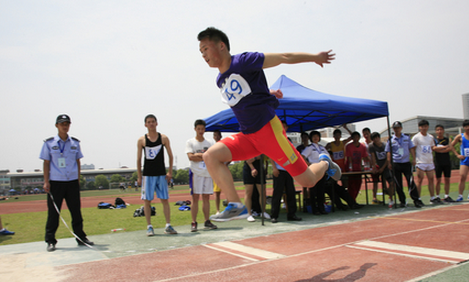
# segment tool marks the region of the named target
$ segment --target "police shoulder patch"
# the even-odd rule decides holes
[[[76,141],[80,142],[80,140],[75,137],[72,137],[70,138]]]
[[[45,139],[44,142],[46,142],[54,139],[54,137],[52,137]]]

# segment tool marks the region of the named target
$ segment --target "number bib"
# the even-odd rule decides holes
[[[464,155],[465,157],[469,157],[469,148],[464,148]]]
[[[427,145],[421,145],[422,153],[425,154],[431,154],[432,150],[431,151],[431,146]]]
[[[240,100],[251,93],[251,89],[249,85],[245,79],[241,75],[235,74],[231,74],[225,81],[225,82],[221,89],[222,102],[227,104],[231,107],[235,106]]]
[[[151,160],[155,159],[155,158],[158,154],[160,150],[161,150],[162,144],[159,145],[154,147],[145,147],[145,151],[146,159]]]
[[[206,170],[207,169],[204,161],[200,161],[202,162],[199,162],[199,168],[202,169]]]
[[[336,151],[338,152],[333,152],[333,159],[336,160],[344,159],[344,152],[342,151]]]

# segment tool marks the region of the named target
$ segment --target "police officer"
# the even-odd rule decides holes
[[[55,234],[59,224],[59,214],[55,208],[54,203],[60,211],[63,200],[64,198],[71,214],[73,231],[77,238],[78,245],[94,245],[94,243],[88,240],[83,230],[83,221],[81,209],[79,179],[80,171],[80,160],[83,156],[80,147],[80,141],[77,139],[68,135],[71,122],[69,115],[62,114],[57,117],[55,126],[58,130],[58,135],[45,140],[39,157],[44,161],[43,167],[44,175],[44,190],[49,194],[47,198],[48,210],[48,217],[46,225],[46,229],[45,240],[47,244],[47,251],[54,251],[57,242]]]
[[[413,181],[411,181],[413,173],[412,167],[415,166],[416,161],[415,146],[409,136],[402,133],[402,123],[398,121],[395,121],[392,126],[394,133],[391,138],[391,146],[389,140],[386,144],[385,150],[387,154],[388,165],[388,169],[394,171],[394,175],[396,186],[396,191],[398,195],[400,203],[400,207],[406,207],[406,197],[403,191],[402,173],[405,177],[409,188],[409,195],[414,202],[415,207],[420,208],[424,205],[419,196],[418,190],[417,190]],[[413,159],[411,164],[410,160],[410,154]],[[393,161],[391,163],[391,155]]]

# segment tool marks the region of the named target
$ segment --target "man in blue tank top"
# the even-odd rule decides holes
[[[459,191],[459,195],[455,202],[463,201],[463,193],[465,188],[465,184],[469,170],[469,120],[464,120],[463,125],[464,133],[457,135],[451,144],[454,153],[460,160],[460,172]],[[460,148],[460,152],[457,152],[454,147],[457,143],[461,143]]]

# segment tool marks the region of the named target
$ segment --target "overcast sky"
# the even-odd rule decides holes
[[[221,102],[215,81],[218,71],[207,66],[198,49],[197,33],[209,26],[214,26],[226,32],[230,39],[232,54],[248,51],[271,52],[317,52],[332,49],[336,54],[336,61],[322,68],[314,64],[286,65],[266,70],[269,86],[283,74],[309,88],[334,95],[381,100],[388,102],[392,122],[418,115],[463,118],[461,94],[469,93],[469,1],[394,0],[332,1],[278,1],[274,0],[248,1],[10,1],[2,0],[0,12],[0,87],[1,99],[0,122],[0,169],[32,171],[43,166],[38,157],[44,139],[56,135],[55,120],[59,113],[68,113],[72,120],[70,134],[80,139],[84,156],[81,164],[93,164],[98,168],[136,167],[137,138],[146,132],[143,119],[150,112],[158,117],[158,130],[169,137],[178,168],[187,167],[189,163],[184,151],[186,140],[195,136],[192,123],[199,118],[206,118],[228,107]],[[386,128],[386,119],[357,123],[357,130],[368,125],[374,132]],[[212,138],[212,133],[206,133],[206,137]]]

